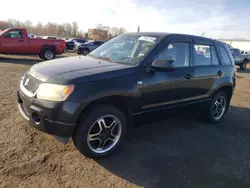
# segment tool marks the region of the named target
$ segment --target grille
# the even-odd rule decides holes
[[[30,92],[34,94],[37,90],[41,84],[42,82],[34,78],[27,73],[26,73],[23,79],[22,83],[24,87],[25,88]]]

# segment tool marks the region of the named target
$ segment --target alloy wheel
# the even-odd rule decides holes
[[[219,96],[216,100],[213,106],[212,115],[215,120],[219,120],[223,115],[225,113],[226,107],[226,100],[224,96]]]
[[[87,137],[87,143],[89,148],[94,152],[99,154],[107,152],[113,148],[118,142],[121,136],[122,131],[122,127],[121,122],[116,116],[112,115],[107,115],[100,118],[93,123],[90,128]]]
[[[53,53],[50,51],[46,51],[45,54],[45,58],[49,60],[53,59]]]

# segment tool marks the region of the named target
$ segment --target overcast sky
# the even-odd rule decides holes
[[[50,0],[16,0],[6,1],[1,1],[0,16],[0,20],[5,20],[12,18],[23,21],[30,20],[35,24],[39,21],[45,23],[49,21],[59,23],[77,21],[81,29],[86,31],[89,28],[94,27],[98,24],[113,26],[123,27],[132,32],[137,30],[139,24],[142,31],[154,31],[173,32],[200,35],[204,32],[206,37],[221,38],[246,38],[250,39],[250,0],[172,0],[108,0]]]

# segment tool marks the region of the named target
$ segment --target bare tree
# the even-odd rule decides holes
[[[63,24],[65,31],[66,36],[64,37],[72,37],[71,33],[72,35],[72,28],[71,24],[67,23],[66,23],[64,24]]]
[[[73,22],[72,25],[72,31],[71,35],[74,37],[77,37],[78,33],[78,26],[77,22]]]
[[[79,27],[77,22],[59,24],[51,22],[46,23],[48,24],[43,24],[39,22],[35,25],[33,25],[31,21],[26,19],[25,23],[15,19],[9,19],[6,21],[1,21],[0,19],[0,30],[3,30],[11,26],[14,27],[24,27],[28,29],[29,33],[40,36],[47,35],[51,35],[60,37],[64,37],[68,38],[71,37],[84,38],[88,38],[88,33],[84,33],[83,31],[79,30]],[[115,27],[111,27],[100,24],[97,24],[95,29],[94,31],[94,35],[98,38],[106,40],[123,33],[127,31],[123,28]]]

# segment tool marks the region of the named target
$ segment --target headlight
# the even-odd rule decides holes
[[[41,85],[38,91],[36,96],[38,99],[42,99],[52,101],[62,101],[66,100],[68,96],[72,93],[74,89],[74,85],[61,85],[45,83]]]

